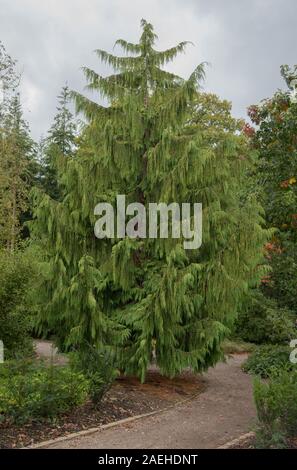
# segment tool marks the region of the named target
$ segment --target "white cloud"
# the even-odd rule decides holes
[[[297,7],[295,0],[251,0],[245,3],[234,0],[182,0],[13,0],[0,0],[0,37],[9,52],[19,60],[19,66],[23,71],[23,83],[22,87],[26,116],[30,123],[35,139],[49,128],[55,111],[56,96],[66,80],[72,88],[82,91],[85,83],[80,67],[87,64],[101,73],[107,73],[107,68],[99,63],[92,51],[97,48],[112,50],[115,40],[120,37],[137,42],[140,32],[140,21],[143,17],[152,22],[159,37],[158,49],[169,47],[180,41],[187,40],[194,42],[195,46],[188,46],[187,54],[179,57],[169,68],[183,76],[188,76],[197,64],[205,60],[211,62],[212,66],[207,71],[206,89],[216,92],[223,97],[233,101],[235,114],[244,116],[246,106],[272,93],[281,83],[279,76],[279,66],[283,63],[297,63],[295,51],[296,30],[295,23]]]
[[[33,83],[25,77],[21,80],[21,88],[22,104],[25,111],[36,114],[40,111],[39,109],[42,98],[43,91],[39,88]]]

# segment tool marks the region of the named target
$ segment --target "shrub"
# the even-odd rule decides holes
[[[94,404],[100,402],[105,393],[108,391],[118,374],[118,372],[114,365],[114,358],[112,353],[106,350],[98,349],[89,345],[87,345],[83,350],[73,354],[71,363],[75,370],[81,371],[89,381],[90,391],[90,396]]]
[[[0,414],[3,419],[11,418],[13,421],[24,422],[33,419],[52,418],[71,409],[72,408],[83,403],[87,398],[89,390],[89,383],[82,373],[73,370],[68,366],[63,367],[25,361],[21,361],[18,363],[11,362],[0,365],[0,375],[1,379],[0,388]]]
[[[0,263],[1,267],[0,274],[0,338],[4,344],[6,357],[10,358],[15,357],[21,357],[33,352],[32,342],[30,336],[32,325],[31,306],[29,305],[28,294],[35,276],[34,263],[26,254],[22,252],[10,253],[4,250],[0,250]]]
[[[276,301],[268,298],[260,291],[256,291],[251,296],[246,306],[240,314],[236,324],[236,332],[244,341],[251,342],[258,344],[266,343],[273,344],[281,344],[287,342],[296,336],[296,329],[292,317],[287,309],[283,308],[278,308]]]
[[[257,348],[255,350],[244,363],[242,367],[244,371],[253,374],[266,378],[270,376],[271,374],[280,372],[285,370],[287,371],[293,369],[294,365],[290,362],[289,357],[292,349],[288,346],[284,346],[266,345],[264,346],[260,346]]]
[[[286,438],[297,435],[297,371],[295,370],[290,372],[284,371],[272,376],[268,383],[263,383],[259,378],[254,381],[254,397],[258,415],[259,425],[257,436],[257,447],[286,447]]]

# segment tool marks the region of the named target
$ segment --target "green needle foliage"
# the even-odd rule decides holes
[[[67,83],[62,89],[58,97],[58,101],[57,112],[54,118],[54,122],[49,131],[47,138],[41,142],[41,177],[40,175],[41,184],[45,192],[53,199],[61,199],[61,188],[59,187],[57,171],[60,161],[68,157],[72,156],[75,151],[75,143],[77,130],[75,121],[71,112],[69,109],[70,93]]]
[[[77,155],[67,161],[59,177],[66,193],[62,201],[54,201],[47,197],[37,197],[36,230],[46,238],[49,261],[48,278],[46,282],[47,302],[40,320],[40,327],[55,332],[61,343],[82,348],[86,342],[97,348],[109,348],[116,354],[118,366],[127,373],[137,374],[144,380],[147,369],[154,355],[163,373],[173,376],[188,366],[199,372],[215,364],[222,356],[220,344],[232,325],[244,294],[250,285],[256,285],[261,275],[262,246],[267,237],[257,203],[250,197],[242,196],[247,170],[253,158],[249,154],[245,138],[220,126],[217,133],[205,121],[199,102],[199,84],[204,76],[204,65],[200,64],[186,81],[160,68],[185,50],[186,42],[160,53],[154,47],[156,37],[152,25],[143,20],[140,41],[135,45],[120,39],[116,43],[127,55],[118,57],[101,50],[96,51],[99,58],[114,69],[113,75],[104,78],[88,68],[84,69],[88,83],[87,87],[109,102],[107,108],[77,93],[73,93],[78,112],[83,112],[89,122],[80,139]],[[151,202],[203,203],[203,241],[200,249],[184,250],[183,239],[96,239],[94,235],[94,207],[99,202],[108,202],[115,205],[117,194],[125,194],[127,202],[140,202],[146,206]]]
[[[16,250],[21,237],[23,228],[22,224],[26,218],[29,205],[29,188],[32,181],[32,176],[34,164],[34,143],[31,139],[27,123],[24,121],[19,94],[15,94],[7,103],[6,110],[0,120],[0,247],[4,247],[12,252]]]

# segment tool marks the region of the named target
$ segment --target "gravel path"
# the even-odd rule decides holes
[[[241,364],[246,357],[245,355],[234,355],[228,359],[227,363],[220,363],[214,368],[209,370],[204,376],[207,387],[205,391],[192,401],[156,415],[105,430],[96,432],[87,436],[76,437],[63,442],[52,444],[47,448],[75,448],[80,449],[87,448],[104,449],[139,448],[150,449],[167,448],[180,449],[215,448],[251,430],[255,421],[256,413],[253,402],[251,378],[241,371]]]
[[[67,363],[67,359],[65,355],[58,352],[58,350],[53,344],[51,341],[43,340],[34,340],[33,342],[35,351],[37,355],[39,358],[51,361],[55,364],[60,365],[58,364],[63,365]]]

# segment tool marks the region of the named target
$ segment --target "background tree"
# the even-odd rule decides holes
[[[30,137],[28,127],[23,118],[19,95],[16,90],[19,83],[19,77],[15,70],[15,62],[6,52],[4,46],[0,42],[0,263],[1,267],[0,280],[0,338],[4,341],[5,354],[6,358],[26,356],[33,353],[33,347],[31,335],[32,319],[34,312],[34,306],[32,307],[32,295],[34,284],[37,279],[37,268],[32,251],[25,249],[19,241],[26,235],[24,222],[28,218],[29,204],[28,198],[30,187],[33,183],[35,162],[34,157],[34,144]]]
[[[61,196],[61,188],[59,187],[58,176],[58,172],[57,168],[61,159],[73,155],[75,148],[75,143],[77,132],[77,127],[73,115],[69,109],[69,105],[70,95],[68,86],[66,84],[62,89],[58,99],[57,113],[54,119],[54,122],[49,131],[47,138],[42,141],[42,153],[41,162],[42,166],[41,177],[41,183],[46,193],[54,199],[59,199]]]
[[[9,97],[9,92],[13,91],[17,86],[19,81],[19,77],[15,69],[16,63],[12,58],[7,52],[2,42],[0,40],[0,121],[3,116],[4,111]]]
[[[216,141],[220,138],[224,138],[226,134],[235,134],[242,130],[244,124],[244,120],[234,118],[231,113],[232,103],[226,100],[222,100],[216,95],[212,93],[206,93],[199,90],[195,99],[192,104],[191,119],[199,129],[205,133],[207,131],[210,137],[212,136]]]
[[[3,118],[3,123],[0,132],[0,204],[1,244],[12,251],[16,248],[21,229],[21,216],[28,210],[28,200],[30,181],[30,164],[32,160],[34,144],[29,134],[28,126],[23,118],[20,101],[20,97],[17,93],[11,100],[9,104],[8,109]]]
[[[263,279],[263,288],[266,294],[276,299],[280,307],[287,307],[297,313],[296,304],[297,286],[297,252],[296,248],[297,236],[297,104],[292,97],[291,85],[293,78],[297,78],[296,65],[292,70],[287,66],[281,66],[281,73],[289,88],[285,91],[278,91],[270,98],[263,101],[257,106],[253,105],[249,109],[249,115],[256,128],[247,127],[245,131],[249,135],[251,144],[259,151],[259,162],[254,179],[257,185],[257,191],[265,209],[267,223],[269,227],[273,227],[277,229],[273,238],[266,246],[267,259],[272,268],[271,274]]]
[[[267,235],[262,228],[258,205],[252,197],[243,199],[239,193],[251,160],[245,138],[234,133],[236,126],[226,109],[226,128],[218,123],[216,131],[210,122],[218,116],[224,121],[222,112],[213,113],[210,105],[207,118],[201,110],[207,97],[198,93],[199,83],[204,75],[203,65],[199,65],[187,80],[163,70],[163,66],[185,50],[186,42],[161,53],[154,48],[156,37],[152,25],[143,20],[141,37],[138,45],[119,39],[116,44],[131,56],[118,57],[101,50],[97,50],[98,57],[114,68],[116,73],[104,78],[88,68],[84,69],[89,88],[108,100],[110,106],[104,107],[77,93],[73,94],[78,110],[84,113],[89,122],[81,137],[77,157],[67,161],[61,176],[65,189],[64,199],[59,202],[46,197],[38,199],[36,230],[47,237],[47,246],[50,253],[49,274],[46,284],[48,303],[40,320],[42,327],[54,330],[62,342],[82,347],[86,342],[96,347],[109,347],[116,352],[118,365],[128,373],[137,373],[143,380],[154,350],[161,371],[172,376],[188,366],[199,372],[214,364],[222,355],[220,344],[232,325],[244,294],[250,284],[256,284],[260,275],[261,248]],[[97,240],[94,235],[94,205],[105,200],[114,205],[118,194],[127,194],[127,202],[140,202],[147,206],[149,202],[203,203],[203,244],[199,250],[184,250],[183,239],[156,239],[128,238]],[[225,107],[212,96],[213,107]]]

